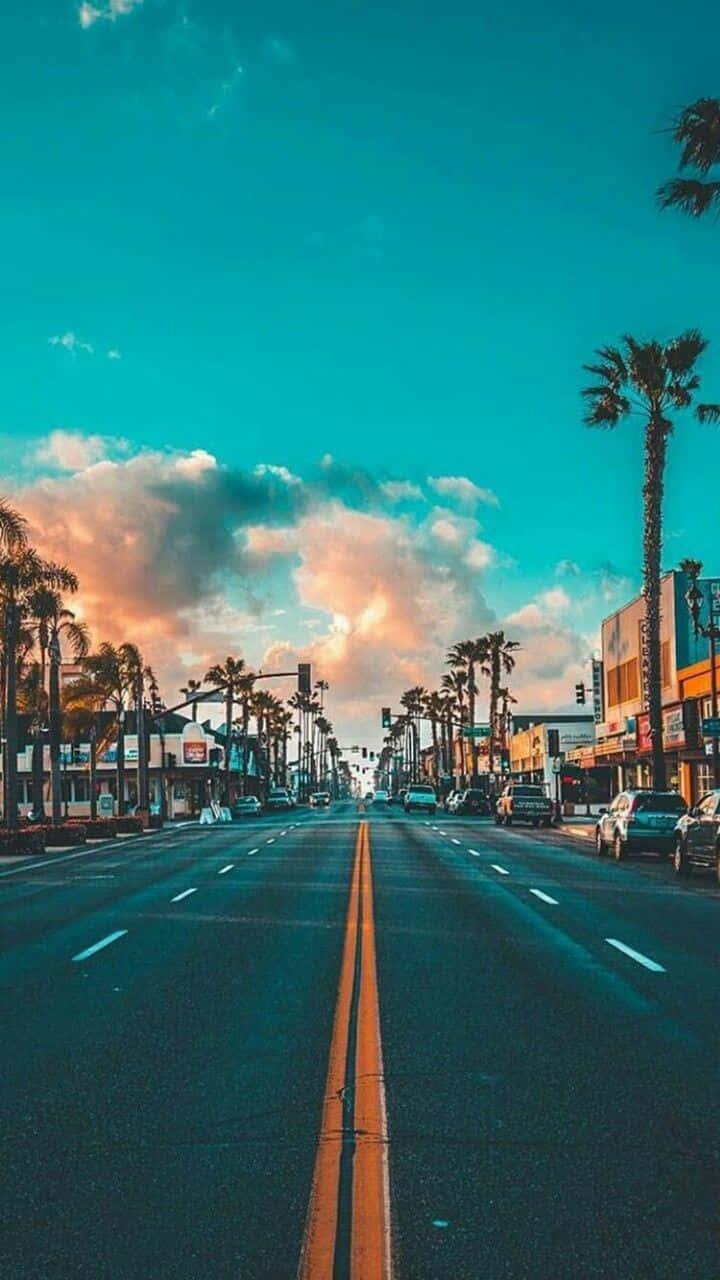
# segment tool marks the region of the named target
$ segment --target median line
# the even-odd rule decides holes
[[[186,890],[180,893],[171,899],[171,902],[178,902],[189,896],[194,893],[197,892],[197,888],[193,887]]]
[[[451,842],[456,845],[460,845],[461,841],[458,839],[453,837],[452,839],[451,837]]]
[[[87,959],[93,955],[127,934],[128,930],[124,929],[115,931],[96,943],[72,957],[73,962],[80,962]]]
[[[358,825],[345,929],[345,939],[332,1033],[318,1147],[297,1280],[333,1280],[338,1275],[354,1280],[390,1280],[392,1272],[387,1127],[378,1000],[370,841],[367,821]]]
[[[491,864],[492,869],[494,869],[498,874],[506,876],[510,874],[508,870],[501,866],[497,864]]]
[[[247,856],[251,856],[255,854],[260,850],[256,847],[247,852]]]
[[[619,940],[607,937],[604,941],[613,947],[647,969],[652,972],[662,973],[666,972],[665,968],[653,960],[625,944]]]
[[[475,850],[476,849],[469,848],[468,851],[471,855],[477,857],[481,856],[479,851]]]
[[[218,873],[219,875],[223,875],[227,873],[234,868],[234,864],[228,864],[228,865],[219,870]]]

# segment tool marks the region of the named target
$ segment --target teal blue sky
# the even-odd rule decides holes
[[[609,565],[633,588],[639,572],[641,443],[635,427],[598,435],[581,426],[581,367],[596,346],[625,332],[664,338],[696,325],[712,340],[702,369],[707,398],[720,397],[719,227],[656,211],[653,189],[674,171],[675,156],[665,128],[680,104],[717,90],[718,13],[710,3],[609,3],[581,8],[567,0],[538,4],[313,3],[276,5],[123,0],[83,7],[59,0],[37,0],[0,16],[3,199],[1,203],[4,373],[0,426],[10,473],[32,466],[37,440],[55,429],[125,439],[135,449],[209,450],[229,469],[270,461],[305,475],[327,452],[384,480],[463,474],[500,498],[484,515],[482,535],[502,551],[487,590],[493,610],[518,609],[552,583],[556,561],[569,557],[589,576]],[[686,423],[671,444],[668,480],[666,562],[697,553],[715,570],[715,503],[702,498],[702,475],[720,462],[720,433]],[[50,343],[75,334],[75,346]]]

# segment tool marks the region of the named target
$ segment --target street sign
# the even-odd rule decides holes
[[[552,762],[552,772],[556,775],[561,773],[562,769],[562,762],[559,758],[555,758]]]
[[[703,718],[702,723],[702,730],[703,736],[712,737],[720,737],[720,717],[709,718]]]
[[[462,730],[462,736],[466,738],[488,738],[490,735],[490,725],[475,725],[473,726],[464,726]]]

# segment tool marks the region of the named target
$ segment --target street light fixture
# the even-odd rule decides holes
[[[709,640],[712,716],[715,721],[718,716],[718,699],[717,678],[715,662],[716,652],[716,642],[720,635],[720,628],[716,621],[711,593],[708,605],[708,623],[702,623],[701,618],[705,595],[698,581],[703,566],[701,560],[685,559],[680,563],[680,569],[686,573],[690,580],[685,596],[692,623],[695,638],[701,635]],[[715,788],[720,787],[720,755],[718,737],[715,733],[711,736],[712,748],[712,764],[713,784]]]

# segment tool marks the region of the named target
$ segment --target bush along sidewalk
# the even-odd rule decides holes
[[[45,846],[46,829],[42,827],[37,827],[32,829],[12,832],[0,830],[0,855],[30,855],[41,854],[45,852]]]
[[[68,823],[56,826],[46,826],[45,831],[45,848],[61,846],[73,846],[86,843],[86,825],[82,823]]]
[[[140,818],[132,816],[126,816],[116,819],[117,834],[135,834],[140,833],[144,830],[144,826],[143,822]]]

